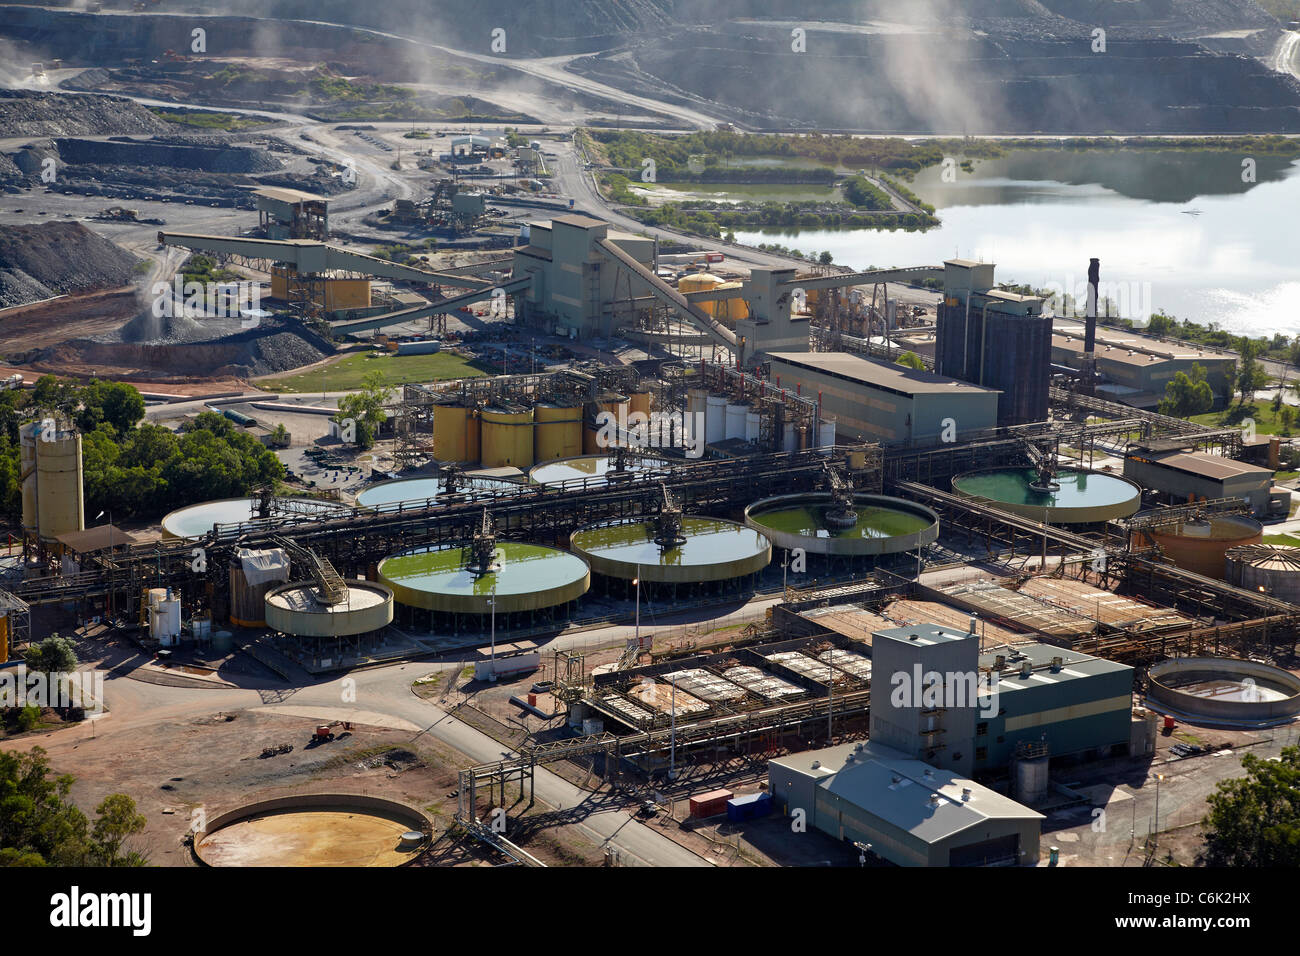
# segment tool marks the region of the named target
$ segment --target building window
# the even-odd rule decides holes
[[[983,760],[987,759],[987,747],[977,747],[975,752],[976,760]]]
[[[976,731],[976,736],[986,736],[988,732],[988,722],[982,722],[977,724]]]
[[[1001,735],[1000,735],[996,738],[996,742],[1000,744],[1004,742],[1005,738]]]

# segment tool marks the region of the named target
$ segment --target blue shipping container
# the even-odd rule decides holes
[[[770,793],[762,792],[733,798],[727,801],[727,816],[730,821],[739,822],[764,816],[771,812],[772,806],[772,798]]]

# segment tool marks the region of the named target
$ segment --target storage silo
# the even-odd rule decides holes
[[[23,522],[25,530],[36,532],[42,540],[49,541],[66,532],[84,530],[84,509],[81,436],[73,429],[35,422],[24,426],[20,431],[20,459],[23,481],[22,488]]]
[[[230,622],[239,627],[258,628],[265,626],[265,600],[267,592],[274,586],[289,580],[289,561],[282,549],[254,550],[239,548],[232,558],[229,568],[230,610]]]
[[[746,417],[750,407],[745,404],[738,404],[728,403],[725,408],[725,439],[744,439],[746,432]]]
[[[516,406],[496,406],[484,408],[481,413],[481,462],[484,467],[514,466],[523,469],[529,468],[534,462],[533,409]]]
[[[1258,544],[1262,538],[1263,525],[1253,518],[1243,515],[1216,515],[1200,520],[1183,521],[1173,525],[1152,529],[1148,533],[1170,562],[1177,566],[1214,579],[1224,580],[1227,572],[1227,552],[1241,546]]]
[[[1288,546],[1260,543],[1235,546],[1225,551],[1227,582],[1246,590],[1260,592],[1292,604],[1300,604],[1300,548]]]
[[[434,456],[440,462],[458,462],[476,460],[468,457],[467,451],[468,445],[467,440],[469,421],[469,408],[458,404],[446,404],[433,406],[433,434]]]
[[[538,463],[579,456],[583,452],[582,429],[582,407],[548,403],[540,403],[534,406],[535,428],[535,457]]]
[[[586,412],[594,422],[603,411],[613,416],[619,428],[628,420],[629,396],[608,391],[596,401],[587,403]],[[601,430],[597,425],[584,426],[583,443],[583,454],[592,455],[607,451],[600,440]]]
[[[726,437],[726,414],[727,402],[725,396],[709,394],[706,399],[705,438],[706,443],[711,444],[723,441]]]

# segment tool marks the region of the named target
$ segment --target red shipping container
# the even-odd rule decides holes
[[[690,816],[702,818],[717,815],[726,812],[727,801],[733,798],[733,794],[731,790],[720,789],[695,796],[690,799]]]

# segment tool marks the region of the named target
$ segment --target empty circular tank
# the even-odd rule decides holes
[[[1056,488],[1050,491],[1035,490],[1037,471],[1030,467],[1010,467],[970,471],[952,478],[952,490],[963,497],[989,500],[1004,510],[1050,524],[1084,524],[1106,521],[1134,514],[1140,506],[1141,488],[1135,483],[1119,476],[1079,469],[1061,468],[1055,479]]]
[[[843,527],[827,520],[826,513],[832,505],[832,496],[825,492],[778,496],[761,500],[744,509],[745,523],[766,535],[777,548],[788,549],[801,548],[809,553],[848,556],[872,556],[910,551],[934,542],[939,535],[938,517],[932,510],[916,503],[889,496],[858,494],[853,496],[857,519],[851,526]]]
[[[357,506],[383,511],[414,507],[429,502],[444,502],[468,500],[521,489],[521,483],[490,477],[466,476],[462,474],[457,479],[453,495],[447,496],[445,478],[430,476],[390,480],[376,483],[356,495]]]
[[[479,574],[468,568],[474,556],[468,546],[426,546],[406,550],[381,561],[378,568],[379,579],[392,589],[398,603],[411,607],[451,614],[490,615],[495,594],[497,614],[547,609],[575,600],[589,589],[590,569],[582,558],[555,548],[510,541],[497,541],[498,569]]]
[[[696,516],[683,516],[681,531],[684,541],[663,549],[655,540],[657,532],[655,520],[622,519],[589,525],[573,533],[570,540],[573,550],[586,559],[595,573],[629,581],[639,577],[644,582],[683,584],[714,582],[741,578],[759,572],[771,562],[772,542],[758,530],[727,520]]]
[[[1228,726],[1264,726],[1289,720],[1300,714],[1300,678],[1279,668],[1252,661],[1221,658],[1188,657],[1171,659],[1152,666],[1148,672],[1147,702],[1153,709],[1189,720]]]
[[[1293,604],[1300,604],[1300,548],[1260,543],[1232,547],[1226,553],[1226,569],[1228,582],[1242,588],[1266,594]]]
[[[175,510],[162,519],[163,538],[168,539],[189,539],[202,537],[212,531],[214,524],[234,524],[258,519],[259,498],[246,497],[207,501]],[[323,517],[345,510],[338,504],[311,498],[276,498],[277,502],[291,510],[293,515],[276,514],[271,517],[288,520],[304,515]]]
[[[340,637],[364,634],[380,630],[392,622],[394,593],[383,584],[347,579],[348,599],[335,604],[323,604],[317,598],[317,586],[313,583],[289,583],[272,588],[265,596],[265,621],[267,627],[284,634],[300,637]]]
[[[1226,576],[1227,551],[1236,547],[1260,543],[1262,536],[1263,525],[1253,518],[1241,515],[1218,515],[1203,519],[1186,521],[1147,532],[1152,540],[1159,546],[1166,559],[1177,566],[1208,577],[1223,580]]]
[[[537,465],[529,471],[529,480],[534,484],[555,485],[565,482],[603,484],[618,478],[616,455],[599,454],[565,459]],[[668,467],[668,460],[651,456],[630,454],[625,457],[622,475],[628,478],[645,478]]]

